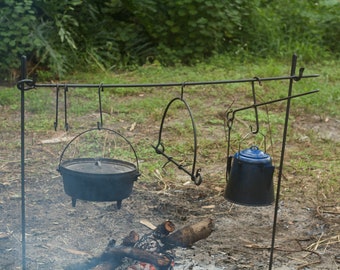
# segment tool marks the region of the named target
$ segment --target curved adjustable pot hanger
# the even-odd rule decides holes
[[[155,150],[157,154],[161,154],[168,160],[167,163],[171,162],[175,164],[178,168],[183,171],[190,176],[192,181],[197,185],[200,185],[202,182],[201,169],[195,169],[196,165],[197,153],[197,137],[196,128],[192,113],[190,108],[188,104],[183,97],[185,83],[183,83],[181,89],[181,93],[180,97],[173,98],[167,105],[163,115],[160,127],[159,133],[158,142],[156,146],[152,146]],[[165,119],[169,109],[174,102],[177,101],[183,103],[185,107],[189,114],[191,121],[193,133],[193,157],[192,168],[191,172],[189,171],[181,164],[165,153],[165,148],[164,144],[162,140],[162,133]]]

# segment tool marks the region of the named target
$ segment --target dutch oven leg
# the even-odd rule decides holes
[[[117,203],[117,209],[121,209],[122,204],[122,200],[118,200]]]
[[[76,205],[76,198],[72,197],[72,207],[75,207]]]

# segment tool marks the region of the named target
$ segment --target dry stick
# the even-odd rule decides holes
[[[304,248],[302,246],[298,239],[294,239],[298,244],[300,247],[300,249],[289,250],[281,248],[275,247],[274,249],[277,251],[285,252],[289,253],[293,253],[304,252],[316,254],[319,259],[319,260],[312,262],[303,264],[296,269],[302,269],[311,265],[319,264],[322,262],[322,258],[320,254],[318,252]],[[253,245],[246,245],[244,246],[248,248],[259,249],[264,249],[269,250],[270,248],[271,247],[261,246],[255,244]]]
[[[320,264],[322,261],[321,255],[318,253],[317,252],[304,249],[305,250],[301,250],[304,251],[309,252],[314,254],[318,256],[319,260],[313,262],[307,263],[303,265],[301,265],[296,269],[300,270],[298,269],[304,269],[306,267],[317,264]]]
[[[324,213],[338,215],[340,214],[340,212],[332,211],[322,210],[322,208],[331,207],[335,207],[335,204],[334,206],[332,205],[328,206],[317,206],[316,210],[318,215],[323,218],[326,218],[321,215]]]
[[[140,222],[142,224],[148,228],[152,230],[155,230],[157,227],[148,220],[144,219],[141,219]]]
[[[299,240],[297,239],[294,240],[297,242],[301,249],[301,251],[312,253],[316,255],[319,259],[318,261],[314,261],[314,262],[307,263],[298,267],[297,270],[302,269],[311,265],[320,264],[322,261],[321,255],[315,251],[312,251],[302,247],[302,246]]]
[[[157,193],[160,193],[165,191],[166,189],[167,191],[168,186],[166,182],[165,183],[164,179],[159,171],[159,170],[156,169],[154,172],[155,177],[162,183],[164,184],[164,186],[162,190],[161,191],[157,191]]]
[[[316,251],[317,250],[319,246],[324,245],[330,245],[338,243],[340,243],[340,235],[337,235],[326,238],[321,240],[322,234],[319,239],[315,242],[309,245],[306,249],[308,250],[312,250]]]

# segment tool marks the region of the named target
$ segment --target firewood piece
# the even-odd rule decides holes
[[[156,226],[150,222],[151,221],[145,219],[141,219],[140,222],[142,224],[149,228],[149,229],[154,230],[156,229]]]
[[[172,232],[175,230],[175,225],[170,221],[168,220],[157,226],[153,232],[153,233],[156,238],[161,239],[167,236]]]
[[[209,236],[213,230],[213,219],[207,218],[197,223],[190,225],[184,227],[170,234],[162,240],[165,249],[170,249],[178,246],[183,247],[190,247],[196,242]]]
[[[103,261],[108,261],[113,258],[121,258],[126,257],[131,258],[138,261],[149,263],[161,268],[164,267],[170,266],[172,260],[168,256],[161,254],[146,251],[146,250],[136,248],[132,247],[117,246],[107,250],[102,256]]]
[[[134,231],[131,231],[128,236],[124,237],[122,241],[122,245],[125,246],[129,247],[130,246],[134,246],[135,244],[139,239],[139,234]]]

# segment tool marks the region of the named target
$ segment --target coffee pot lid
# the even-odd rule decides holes
[[[271,158],[270,155],[267,154],[261,150],[256,146],[251,146],[251,147],[240,151],[235,154],[235,158],[240,159],[238,160],[245,161],[251,163],[266,163],[271,162]]]

